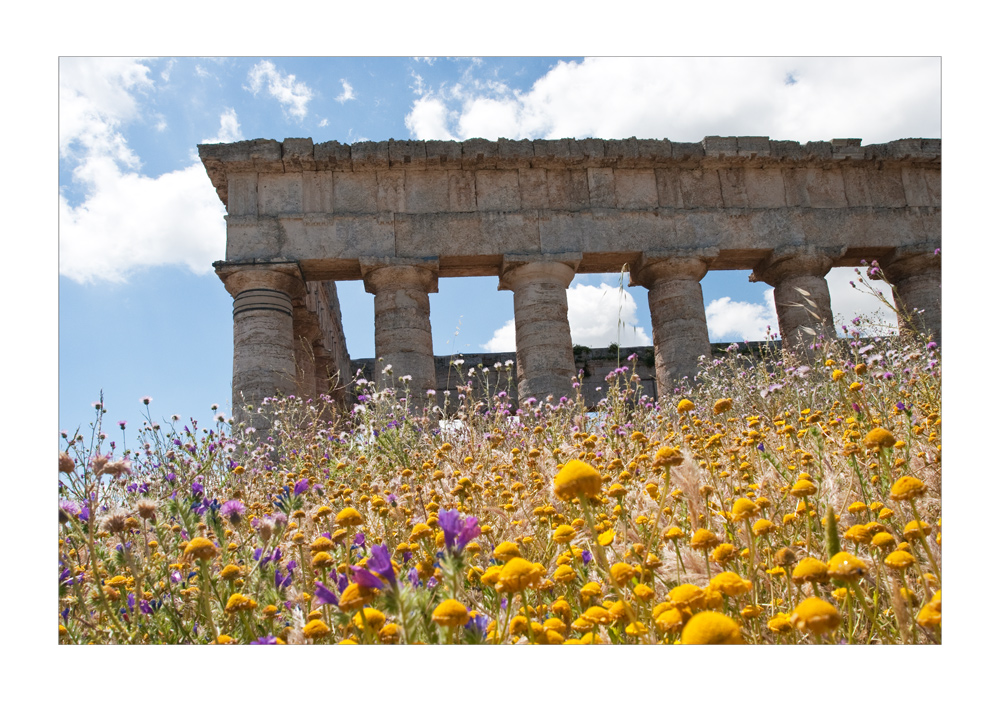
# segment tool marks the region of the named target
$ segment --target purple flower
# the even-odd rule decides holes
[[[379,545],[374,545],[371,549],[371,554],[366,565],[368,569],[389,582],[394,589],[396,586],[396,579],[389,552],[387,547],[384,543]]]
[[[245,506],[240,500],[230,500],[221,505],[220,514],[227,519],[234,525],[238,524],[245,513]]]
[[[308,479],[302,479],[295,484],[293,492],[296,496],[300,495],[305,492],[309,489],[309,483]]]
[[[384,589],[384,584],[380,579],[368,570],[357,566],[351,566],[354,582],[363,588]]]
[[[338,605],[338,600],[336,594],[328,588],[322,583],[317,581],[315,584],[315,593],[314,595],[319,605]]]
[[[263,636],[247,644],[254,645],[277,645],[277,638],[271,635],[266,635],[268,636]]]
[[[275,576],[274,580],[276,589],[280,590],[288,587],[292,581],[292,574],[291,569],[286,577],[278,566],[275,571]]]
[[[481,531],[478,525],[478,519],[474,517],[467,517],[464,522],[460,518],[460,514],[455,510],[450,510],[439,513],[438,523],[444,533],[445,545],[450,552],[460,553],[470,541],[480,535]]]
[[[592,553],[588,550],[583,550],[581,554],[581,558],[584,564],[585,565],[589,564],[593,557]]]
[[[360,532],[355,535],[354,540],[354,544],[359,547],[364,548],[366,539],[364,533]]]
[[[204,486],[197,481],[193,481],[191,487],[191,491],[193,496],[197,498],[204,493]]]
[[[142,613],[146,615],[153,615],[153,610],[149,601],[143,599],[139,601],[139,608]]]
[[[765,447],[763,443],[759,443],[756,448],[760,451],[764,451],[765,449]]]
[[[59,521],[63,523],[67,522],[70,518],[80,515],[80,506],[75,502],[68,500],[61,500],[59,503]]]
[[[418,572],[416,568],[411,568],[407,574],[407,577],[413,587],[419,587],[419,576]]]

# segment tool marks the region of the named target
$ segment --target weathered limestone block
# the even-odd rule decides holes
[[[531,257],[505,256],[498,289],[513,292],[518,380],[518,398],[523,401],[531,396],[543,401],[550,394],[557,403],[560,397],[573,397],[572,378],[576,373],[568,318],[567,289],[580,262],[580,253],[564,253],[547,257]]]
[[[673,389],[676,382],[686,377],[692,382],[698,371],[698,359],[711,353],[701,282],[712,261],[718,254],[717,248],[686,251],[644,253],[630,274],[630,286],[640,285],[647,288],[653,331],[657,388],[663,394]]]
[[[895,297],[900,329],[908,329],[928,333],[933,341],[941,343],[941,259],[939,251],[931,248],[897,248],[892,257],[878,261],[885,279],[895,286]]]
[[[259,430],[267,427],[266,419],[247,410],[248,405],[255,409],[266,396],[293,394],[296,389],[296,360],[293,329],[293,299],[303,296],[305,287],[297,265],[293,263],[238,265],[216,263],[215,270],[234,299],[233,409],[236,422],[247,421]]]
[[[762,281],[775,288],[774,297],[783,349],[787,353],[797,352],[810,359],[810,347],[817,342],[819,336],[835,337],[829,290],[825,277],[836,260],[843,256],[845,248],[826,248],[802,245],[778,248],[752,271],[750,282]]]
[[[437,292],[437,276],[438,264],[436,259],[423,260],[392,258],[378,259],[361,259],[361,267],[366,291],[375,295],[375,355],[384,360],[383,365],[391,365],[393,380],[408,375],[412,378],[409,384],[415,400],[421,400],[426,391],[437,389],[431,328],[429,294]]]

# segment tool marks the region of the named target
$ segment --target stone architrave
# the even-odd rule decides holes
[[[513,291],[518,383],[518,400],[525,400],[531,396],[542,401],[551,394],[557,403],[561,397],[573,398],[572,378],[576,373],[568,315],[567,289],[580,262],[581,253],[563,253],[542,257],[504,256],[498,290]]]
[[[415,401],[423,400],[428,390],[437,390],[437,384],[432,341],[429,294],[438,292],[437,260],[418,260],[387,258],[361,259],[361,268],[366,291],[375,295],[375,358],[382,359],[382,366],[391,365],[392,383],[398,385],[399,377],[410,376],[409,386]]]
[[[941,344],[941,252],[932,246],[923,248],[915,247],[897,248],[892,257],[878,262],[886,280],[894,286],[894,295],[898,316],[898,328],[925,332],[937,343]]]
[[[775,249],[750,275],[750,282],[762,281],[775,288],[774,299],[783,349],[789,353],[796,349],[810,358],[811,346],[817,343],[820,336],[834,338],[835,334],[829,288],[825,277],[835,261],[842,257],[846,248],[828,248],[812,246],[789,246]]]
[[[712,261],[719,254],[717,249],[708,248],[699,250],[645,253],[638,261],[630,274],[630,286],[640,285],[647,288],[654,340],[657,387],[661,395],[673,389],[676,382],[686,377],[692,383],[698,371],[698,359],[711,353],[702,289],[700,282],[707,272]]]
[[[297,263],[241,264],[216,263],[215,270],[233,299],[234,356],[233,365],[233,409],[236,422],[246,421],[259,430],[267,427],[266,419],[246,409],[248,405],[254,408],[267,396],[295,394],[297,373],[293,323],[293,300],[304,295],[305,287]]]

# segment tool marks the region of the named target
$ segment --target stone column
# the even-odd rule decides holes
[[[429,293],[437,293],[437,260],[363,259],[361,265],[366,291],[375,295],[374,311],[375,317],[375,356],[382,359],[380,366],[391,365],[394,382],[404,375],[412,376],[409,386],[415,401],[423,401],[428,390],[437,389],[431,329]],[[377,380],[381,371],[374,372]]]
[[[678,380],[687,377],[692,383],[698,371],[698,359],[711,353],[702,289],[700,281],[708,271],[710,263],[718,254],[717,250],[706,249],[697,251],[670,253],[651,253],[643,255],[630,273],[630,286],[640,285],[647,288],[653,331],[657,388],[659,395],[669,394]]]
[[[293,327],[294,349],[296,365],[296,394],[306,399],[316,398],[318,393],[317,382],[318,374],[314,349],[321,336],[319,326],[314,313],[309,311],[304,304],[293,306]]]
[[[297,263],[253,264],[228,264],[221,262],[215,264],[215,270],[234,299],[233,318],[234,336],[233,381],[233,409],[236,422],[246,421],[260,430],[267,427],[266,420],[248,412],[247,406],[257,407],[265,397],[294,394],[296,390],[296,360],[293,330],[293,299],[304,294],[304,284]]]
[[[886,281],[894,286],[896,308],[899,312],[898,321],[900,330],[921,331],[929,335],[934,342],[941,343],[941,259],[938,248],[897,248],[893,256],[879,263]]]
[[[531,396],[542,401],[551,394],[556,402],[562,397],[573,398],[572,378],[576,373],[569,322],[566,289],[571,282],[582,255],[573,253],[549,258],[527,259],[504,257],[498,290],[514,292],[514,304],[518,392],[518,399],[523,401]]]
[[[774,298],[783,350],[789,353],[795,349],[808,353],[810,345],[817,342],[819,334],[829,339],[835,337],[829,289],[825,277],[835,261],[843,255],[845,248],[821,248],[813,246],[793,246],[775,249],[750,275],[750,282],[762,281],[774,287]]]

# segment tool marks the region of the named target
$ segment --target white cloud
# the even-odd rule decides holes
[[[624,347],[651,345],[651,339],[642,327],[637,327],[637,305],[631,293],[603,283],[598,286],[593,286],[576,283],[567,290],[568,314],[572,340],[575,345],[603,348],[614,342],[618,342]],[[494,332],[493,337],[481,347],[488,352],[499,352],[514,351],[516,347],[515,322],[512,318]]]
[[[208,78],[212,76],[212,74],[200,65],[195,65],[195,71],[196,75],[201,78]]]
[[[234,108],[227,108],[220,116],[220,129],[216,136],[203,139],[201,144],[210,143],[226,143],[240,141],[244,139],[240,127],[237,114]]]
[[[345,79],[341,79],[342,89],[343,89],[340,95],[336,97],[336,101],[342,104],[350,100],[354,100],[355,98],[353,87]]]
[[[485,344],[481,346],[485,352],[510,352],[516,350],[515,319],[510,319],[500,328],[495,331],[492,338]]]
[[[132,59],[65,59],[60,62],[60,157],[72,166],[72,182],[83,194],[82,201],[72,205],[65,194],[60,193],[60,273],[79,282],[124,281],[130,273],[148,266],[182,264],[197,272],[211,272],[210,262],[224,255],[225,236],[224,209],[212,188],[202,165],[195,159],[189,167],[152,178],[139,173],[140,159],[130,148],[121,130],[124,125],[140,116],[134,93],[152,87],[147,67]]]
[[[313,92],[305,83],[295,80],[295,75],[284,73],[278,70],[272,62],[263,60],[251,68],[248,74],[249,90],[256,96],[265,85],[269,94],[280,102],[283,110],[301,120],[307,115],[309,102],[313,96]]]
[[[326,127],[330,124],[327,118],[323,118],[318,124],[317,126],[321,128]]]
[[[711,301],[705,310],[707,324],[710,337],[713,341],[760,341],[766,339],[769,325],[773,334],[778,332],[777,318],[773,298],[773,288],[768,288],[762,295],[765,301],[764,305],[741,301],[733,301],[729,296]]]
[[[418,139],[427,140],[451,140],[458,139],[447,129],[447,124],[450,120],[449,111],[442,99],[426,96],[415,101],[412,110],[405,116],[405,124],[410,133]]]
[[[868,321],[886,327],[892,331],[899,330],[895,312],[884,304],[860,282],[861,278],[856,273],[854,268],[833,268],[826,277],[831,294],[831,306],[837,326],[846,325],[852,328],[851,320],[859,316]],[[894,304],[891,287],[883,281],[873,281],[865,279],[890,302]],[[850,286],[851,280],[857,284],[856,288]],[[839,334],[844,335],[841,328]],[[866,270],[861,268],[862,274]]]
[[[940,59],[928,58],[667,58],[589,58],[579,62],[560,62],[525,92],[513,91],[501,82],[475,80],[471,66],[461,82],[420,95],[406,119],[407,128],[416,139],[441,139],[441,135],[455,135],[457,139],[482,138],[643,137],[697,142],[707,135],[759,135],[802,141],[861,136],[867,144],[906,137],[940,137]]]
[[[175,58],[171,58],[167,63],[160,75],[162,80],[165,82],[169,82],[173,67],[174,67],[177,61]]]

